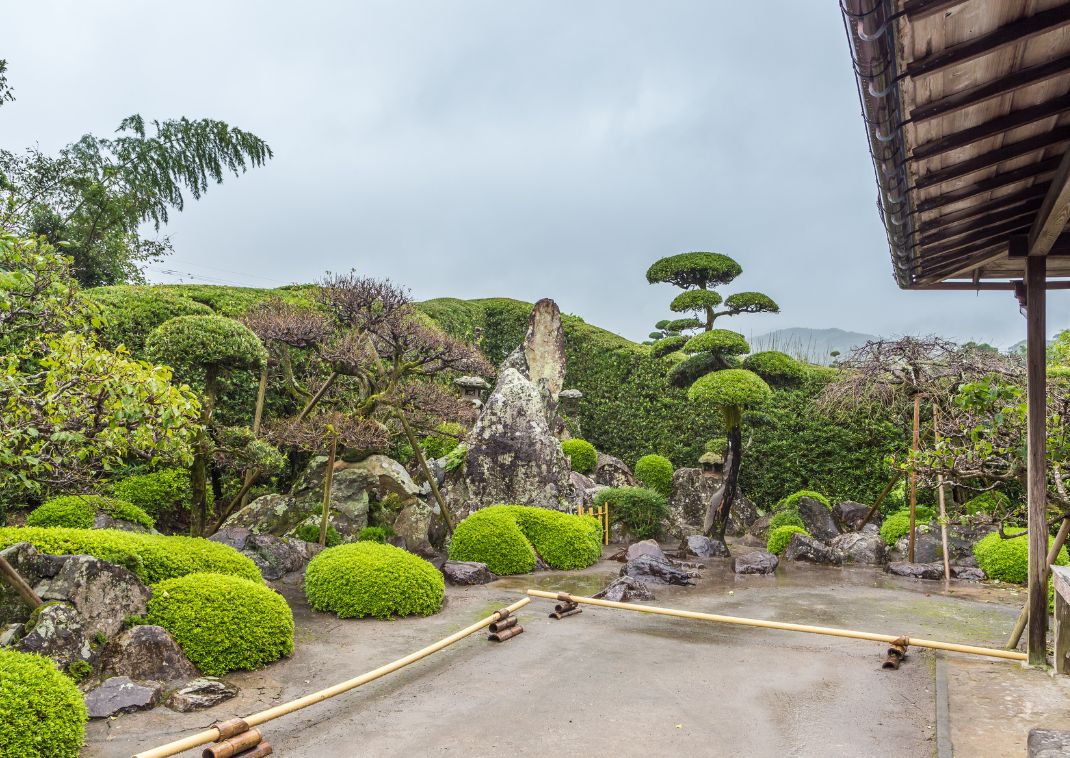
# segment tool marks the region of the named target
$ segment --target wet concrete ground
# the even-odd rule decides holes
[[[262,727],[279,756],[475,756],[580,754],[586,756],[884,756],[906,758],[937,755],[937,674],[947,683],[947,716],[940,728],[959,756],[1022,756],[1030,726],[1070,728],[1070,682],[1011,663],[914,650],[899,672],[881,671],[884,648],[876,643],[674,619],[592,607],[561,622],[546,618],[552,603],[536,600],[518,613],[527,632],[503,644],[488,643],[480,633],[397,673]],[[123,756],[201,730],[213,721],[258,711],[360,674],[442,638],[515,600],[528,586],[591,595],[617,574],[620,564],[605,562],[584,571],[507,578],[483,587],[449,588],[446,609],[432,618],[389,621],[343,620],[309,610],[297,580],[285,587],[298,624],[295,656],[261,671],[234,674],[228,678],[243,689],[240,697],[209,711],[182,715],[164,708],[89,724],[86,757]],[[979,584],[906,581],[875,570],[786,565],[773,577],[735,577],[725,561],[711,560],[695,588],[656,588],[656,605],[1000,647],[1013,625],[1021,594]]]

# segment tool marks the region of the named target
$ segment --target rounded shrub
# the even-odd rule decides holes
[[[72,680],[59,671],[53,661],[47,657],[0,647],[0,755],[24,758],[77,758],[84,741],[84,731],[87,715],[82,695]]]
[[[318,544],[320,535],[320,527],[319,523],[308,522],[301,525],[295,530],[294,535],[299,539],[304,541]],[[326,547],[332,547],[343,543],[343,538],[336,528],[328,524],[326,535]]]
[[[909,533],[910,516],[909,509],[901,509],[886,517],[880,528],[880,536],[887,545],[892,546],[901,538]],[[927,524],[935,515],[930,508],[918,505],[915,512],[915,525]]]
[[[688,399],[692,402],[705,403],[723,408],[736,407],[750,407],[764,403],[772,396],[772,391],[766,382],[756,374],[746,369],[725,369],[704,375],[697,379],[688,390]]]
[[[170,631],[189,659],[208,676],[220,676],[232,670],[253,670],[291,654],[294,646],[294,624],[291,610],[282,596],[263,584],[232,576],[206,573],[196,573],[154,584],[146,615],[149,623],[161,626]]]
[[[155,361],[178,367],[188,367],[193,366],[212,367],[217,370],[259,368],[267,359],[267,352],[257,336],[247,327],[238,321],[222,316],[210,315],[187,315],[170,319],[159,326],[150,334],[146,342],[146,350],[149,357]]]
[[[93,528],[96,512],[101,511],[115,519],[123,520],[150,529],[154,527],[154,520],[138,506],[124,500],[97,495],[70,495],[50,499],[29,514],[26,521],[27,525],[33,527],[62,527],[82,529]]]
[[[771,530],[767,543],[767,549],[769,552],[779,556],[786,548],[794,534],[802,534],[806,536],[812,536],[801,526],[787,525]]]
[[[707,308],[713,308],[721,304],[723,298],[713,290],[694,289],[685,291],[677,295],[670,303],[670,310],[677,313],[686,312],[703,311]]]
[[[805,497],[815,500],[823,505],[831,511],[832,506],[828,498],[819,492],[808,490],[799,490],[789,495],[780,501],[777,506],[778,509],[786,508],[791,509],[797,508],[799,500]]]
[[[714,329],[702,332],[693,337],[683,346],[682,351],[689,354],[708,352],[731,355],[743,355],[750,351],[749,345],[743,335],[728,329]]]
[[[372,526],[361,528],[357,536],[357,541],[367,541],[381,543],[385,543],[394,533],[392,529],[388,527]]]
[[[330,548],[320,553],[309,563],[305,577],[305,593],[312,607],[317,610],[333,612],[342,618],[367,617],[388,618],[393,616],[430,615],[440,610],[444,595],[444,580],[442,574],[428,561],[394,546],[368,541],[363,541]]]
[[[114,483],[111,488],[111,494],[118,499],[134,504],[149,514],[155,516],[168,512],[178,511],[189,508],[192,498],[192,489],[188,470],[172,468],[128,476]]]
[[[671,336],[663,337],[655,341],[651,347],[651,355],[656,358],[661,358],[680,350],[687,342],[688,338],[681,335]]]
[[[801,528],[805,528],[805,524],[797,510],[790,508],[776,512],[771,518],[767,529],[771,531],[783,526],[795,526]]]
[[[660,530],[662,522],[670,514],[667,498],[655,490],[642,487],[618,487],[603,489],[597,493],[593,500],[594,506],[601,506],[608,503],[610,520],[614,523],[621,523],[631,535],[640,540],[656,537]]]
[[[199,302],[164,291],[157,287],[122,285],[118,286],[94,288],[85,292],[84,296],[103,307],[104,324],[100,332],[102,341],[108,347],[113,349],[122,343],[135,355],[141,355],[147,338],[154,329],[166,321],[179,316],[194,315],[209,316],[214,314],[210,307]]]
[[[661,258],[652,264],[645,273],[649,283],[670,283],[682,288],[702,288],[727,284],[741,274],[742,268],[735,260],[724,254],[701,251],[694,251]]]
[[[584,568],[597,562],[601,556],[602,530],[597,520],[591,517],[581,517],[551,510],[525,506],[497,505],[475,511],[456,527],[449,549],[449,557],[454,560],[483,562],[494,574],[505,575],[527,573],[534,569],[536,552],[551,568],[566,570]]]
[[[576,438],[563,441],[561,445],[563,452],[569,460],[572,469],[580,473],[587,474],[595,470],[597,462],[597,452],[594,446],[585,440]]]
[[[805,369],[798,361],[783,352],[775,351],[762,351],[747,356],[743,362],[743,368],[750,370],[757,374],[771,384],[782,386],[801,382],[805,377]]]
[[[649,454],[642,457],[637,461],[634,471],[636,477],[645,486],[667,497],[671,494],[674,469],[672,462],[668,458],[655,454]]]
[[[964,513],[970,515],[998,513],[998,512],[1005,511],[1010,504],[1010,498],[1003,493],[997,490],[991,490],[977,495],[966,502],[962,507]]]
[[[975,544],[973,552],[979,566],[990,579],[1019,584],[1026,584],[1028,577],[1028,536],[1024,535],[1007,539],[1002,539],[996,531],[987,535]],[[1060,551],[1055,561],[1056,565],[1067,565],[1068,557],[1065,545]],[[1005,532],[1014,533],[1017,527],[1004,526]],[[1049,535],[1048,544],[1050,549],[1053,539]]]
[[[231,575],[262,583],[262,575],[253,561],[233,548],[207,539],[182,536],[168,536],[107,529],[72,529],[64,528],[9,527],[0,529],[0,550],[19,542],[30,542],[42,553],[62,555],[90,555],[128,568],[147,584],[195,573],[206,572]]]

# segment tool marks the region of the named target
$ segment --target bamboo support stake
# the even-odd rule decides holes
[[[404,412],[400,412],[398,417],[416,458],[439,506],[443,520],[449,534],[452,535],[454,531],[454,526],[451,512],[438,486],[437,479],[428,464],[422,448],[415,436],[405,417]]]
[[[4,557],[0,556],[0,575],[20,596],[31,608],[36,608],[42,605],[42,600],[18,572]]]
[[[892,489],[898,481],[902,474],[898,470],[893,473],[892,477],[888,482],[878,496],[872,507],[870,508],[857,531],[861,531],[869,522]]]
[[[951,577],[947,528],[947,521],[945,501],[945,490],[943,477],[941,473],[938,477],[938,499],[941,537],[943,560],[945,581],[950,581]],[[932,407],[933,419],[934,441],[938,445],[940,441],[940,436],[938,427],[939,415],[939,406],[933,403]]]
[[[338,372],[332,372],[310,400],[306,404],[302,409],[296,418],[297,422],[303,421],[311,411],[318,403],[339,376]]]
[[[915,542],[917,494],[917,479],[916,472],[912,467],[909,478],[909,526],[908,549],[908,561],[912,563],[915,561]],[[920,440],[920,394],[916,394],[914,398],[912,450],[915,456],[919,450]]]
[[[721,615],[618,602],[530,589],[526,593],[532,597],[556,600],[566,600],[572,602],[652,614],[746,626],[816,634],[865,640],[890,644],[902,639],[902,635],[888,635],[857,631]],[[1019,652],[950,643],[910,637],[909,646],[929,648],[1011,660],[1025,660],[1027,655]]]
[[[1049,567],[1054,563],[1070,532],[1070,516],[1066,516],[1063,520],[1059,530],[1055,536],[1046,558],[1045,565]],[[1028,618],[1029,605],[1028,598],[1018,618],[1014,629],[1006,647],[1010,649],[1015,649],[1019,643],[1024,632]],[[1047,574],[1050,579],[1050,567]]]
[[[251,728],[339,695],[401,669],[449,646],[481,630],[530,603],[530,597],[524,597],[505,608],[508,613],[496,612],[476,623],[416,652],[359,676],[319,691],[243,718],[246,723]],[[219,739],[220,733],[214,726],[204,731],[170,743],[135,754],[132,758],[166,758]]]
[[[329,453],[325,471],[324,487],[321,518],[319,534],[319,542],[320,546],[326,546],[327,533],[329,522],[329,517],[334,468],[336,462],[338,437],[332,429],[331,433]]]

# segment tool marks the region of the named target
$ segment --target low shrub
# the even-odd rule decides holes
[[[1019,584],[1026,584],[1028,577],[1028,536],[1024,535],[1007,539],[1002,539],[998,533],[994,532],[983,538],[974,545],[973,553],[979,566],[990,579]],[[1056,565],[1067,565],[1068,557],[1065,545],[1060,551],[1055,561]],[[1019,530],[1015,527],[1004,526],[1004,531],[1009,534],[1014,534]],[[1054,538],[1048,537],[1049,550]]]
[[[662,521],[668,516],[669,508],[667,498],[654,490],[641,487],[619,487],[605,489],[598,492],[593,501],[595,507],[609,503],[609,517],[612,522],[623,524],[630,534],[637,539],[647,539],[656,537],[661,527]]]
[[[84,554],[124,566],[135,573],[145,583],[150,584],[189,574],[205,572],[238,576],[258,582],[262,582],[262,575],[253,561],[233,548],[207,539],[181,536],[168,536],[107,529],[70,529],[66,528],[9,527],[0,529],[0,549],[22,541],[29,542],[42,552],[49,554],[75,555]]]
[[[123,478],[112,485],[111,494],[115,497],[133,504],[155,517],[167,512],[181,511],[189,508],[192,497],[192,489],[188,470],[182,469],[164,469],[153,472],[133,475]]]
[[[572,470],[585,474],[591,473],[595,469],[597,462],[597,452],[594,446],[585,440],[573,438],[562,442],[562,450],[569,460]]]
[[[671,494],[674,469],[672,462],[666,457],[655,454],[649,454],[640,458],[635,465],[634,474],[645,487],[652,489],[668,498]]]
[[[769,552],[779,556],[784,551],[791,540],[792,536],[797,533],[807,536],[811,536],[805,529],[799,526],[791,525],[784,525],[770,531],[767,543],[767,549]]]
[[[437,427],[436,432],[427,436],[423,439],[422,444],[428,458],[432,460],[442,458],[454,450],[460,443],[466,432],[465,426],[454,422],[445,422]]]
[[[832,505],[827,497],[818,492],[809,490],[800,490],[789,495],[780,501],[777,506],[778,510],[785,508],[797,508],[798,501],[805,497],[813,499],[819,502],[831,511]]]
[[[805,524],[802,519],[798,511],[792,508],[779,511],[772,516],[769,523],[768,528],[771,531],[783,526],[793,526],[805,528]]]
[[[885,543],[893,547],[898,540],[909,533],[910,516],[909,509],[903,509],[895,512],[887,517],[882,524],[880,530],[880,535]],[[930,507],[920,505],[916,507],[915,518],[916,525],[928,524],[935,515]]]
[[[300,525],[294,533],[297,538],[304,541],[318,544],[320,535],[320,524],[311,522]],[[336,528],[328,524],[326,535],[326,547],[332,547],[343,543],[343,538]]]
[[[187,656],[205,675],[218,676],[234,670],[254,670],[292,653],[294,645],[294,624],[291,610],[282,596],[263,584],[238,577],[207,573],[197,573],[156,583],[148,606],[147,617],[150,623],[164,627],[172,634]]]
[[[62,527],[84,529],[93,528],[96,511],[102,511],[115,519],[120,519],[150,529],[154,527],[154,520],[138,506],[124,500],[97,495],[70,495],[50,499],[30,513],[25,524],[34,527]]]
[[[390,527],[373,526],[361,528],[357,536],[357,541],[367,541],[384,544],[394,533]]]
[[[963,504],[962,510],[965,514],[970,515],[1000,513],[1006,510],[1010,503],[1010,499],[1003,493],[997,490],[993,490],[980,493]]]
[[[429,562],[400,548],[370,541],[362,541],[326,549],[311,560],[305,573],[305,593],[312,607],[317,610],[333,612],[342,618],[367,617],[388,618],[393,616],[430,615],[440,610],[444,595],[444,580],[442,574]]]
[[[8,648],[0,648],[0,755],[24,758],[77,758],[84,741],[84,731],[87,715],[82,695],[71,679],[59,671],[51,659],[35,654],[19,652]]]
[[[565,570],[583,568],[594,564],[601,557],[602,531],[597,520],[591,517],[581,517],[541,508],[507,505],[496,505],[472,513],[456,527],[449,549],[449,557],[454,560],[484,562],[494,574],[505,575],[527,573],[535,567],[535,551],[552,568]]]
[[[453,472],[462,466],[466,460],[467,452],[467,444],[460,444],[447,454],[443,467],[446,472]]]

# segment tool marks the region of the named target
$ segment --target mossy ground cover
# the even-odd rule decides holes
[[[134,504],[121,499],[97,495],[70,495],[50,499],[29,514],[26,521],[27,525],[33,527],[62,527],[82,529],[89,529],[93,527],[96,513],[100,511],[115,519],[122,520],[151,530],[154,526],[154,520],[141,508]]]
[[[82,746],[87,715],[82,696],[72,679],[60,672],[50,658],[0,647],[0,755],[15,758],[77,758]]]

